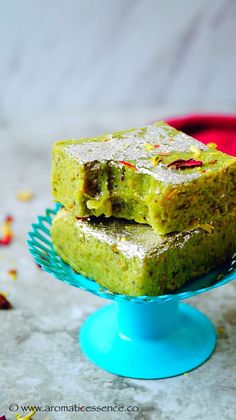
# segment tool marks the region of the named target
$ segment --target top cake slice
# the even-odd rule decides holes
[[[193,228],[199,224],[211,222],[217,217],[226,213],[236,204],[236,158],[215,150],[215,145],[210,143],[209,147],[163,122],[159,122],[140,129],[134,129],[108,134],[94,138],[83,138],[79,140],[69,140],[56,142],[53,147],[52,189],[55,200],[60,202],[76,216],[82,217],[92,215],[99,216],[103,214],[107,217],[112,216],[132,219],[139,223],[146,223],[152,226],[157,233],[162,234]]]

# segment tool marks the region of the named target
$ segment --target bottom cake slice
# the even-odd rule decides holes
[[[58,212],[53,221],[51,232],[54,247],[63,260],[67,263],[76,271],[94,280],[112,292],[134,296],[146,295],[153,296],[169,292],[181,286],[188,280],[202,274],[227,261],[236,252],[236,213],[229,213],[218,220],[217,224],[201,225],[193,230],[161,236],[157,235],[150,226],[138,224],[120,219],[104,219],[98,218],[78,219],[62,207]]]

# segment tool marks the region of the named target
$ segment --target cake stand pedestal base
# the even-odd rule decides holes
[[[114,374],[132,378],[151,379],[166,378],[182,374],[195,368],[208,359],[214,350],[216,342],[216,334],[214,326],[208,318],[196,309],[186,304],[179,303],[178,299],[174,299],[152,303],[117,302],[101,308],[88,317],[80,331],[80,345],[82,350],[89,359],[102,369]]]

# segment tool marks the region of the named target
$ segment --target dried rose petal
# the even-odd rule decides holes
[[[0,420],[6,420],[6,419],[5,415],[1,415],[0,418]]]
[[[119,163],[128,167],[134,170],[138,169],[135,167],[137,166],[135,166],[129,162],[125,161],[121,161],[123,160],[119,161]]]
[[[8,272],[7,272],[10,277],[14,280],[16,280],[17,276],[17,270],[15,269],[9,269]]]
[[[192,167],[198,167],[202,166],[203,162],[201,161],[197,161],[191,158],[187,160],[183,159],[179,159],[172,162],[167,165],[169,167],[176,169],[186,169]]]
[[[0,245],[6,246],[9,245],[12,240],[13,236],[13,232],[12,231],[11,226],[13,222],[13,217],[9,215],[7,215],[3,223],[2,228],[3,235],[1,239],[0,237]]]
[[[11,309],[12,307],[11,303],[10,303],[4,295],[5,294],[0,293],[0,309],[7,310]]]
[[[0,245],[6,246],[10,244],[12,239],[12,235],[8,235],[4,236],[4,237],[0,239]]]

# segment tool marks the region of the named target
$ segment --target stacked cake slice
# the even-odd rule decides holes
[[[54,198],[64,206],[58,213],[54,220],[51,232],[54,245],[60,256],[77,271],[93,279],[113,292],[136,296],[141,295],[157,295],[165,293],[181,286],[189,279],[206,272],[230,258],[236,250],[236,158],[224,154],[216,150],[214,143],[207,146],[189,136],[176,130],[162,121],[140,129],[133,129],[88,139],[61,141],[54,144],[53,152],[52,187]]]

